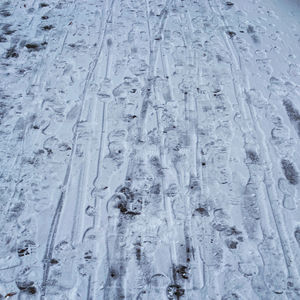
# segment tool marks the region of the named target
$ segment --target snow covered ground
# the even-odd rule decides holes
[[[300,299],[300,210],[299,206],[300,130],[300,0],[89,0],[3,0],[0,4],[0,241],[0,299],[85,300],[165,300],[169,299],[210,300]]]

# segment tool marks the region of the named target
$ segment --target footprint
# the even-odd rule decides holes
[[[297,185],[299,182],[299,174],[295,167],[293,163],[287,159],[282,159],[281,162],[281,166],[285,176],[288,181],[291,185]]]
[[[283,193],[283,206],[287,209],[292,210],[296,209],[295,191],[295,187],[291,184],[285,179],[284,178],[280,178],[278,181],[278,186],[279,190]]]
[[[19,257],[23,257],[29,255],[30,255],[35,252],[36,246],[36,245],[33,241],[29,240],[24,240],[19,243],[17,251]]]
[[[300,226],[298,226],[295,228],[294,235],[294,236],[300,248]]]

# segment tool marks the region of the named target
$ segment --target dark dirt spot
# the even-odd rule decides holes
[[[128,210],[127,205],[128,204],[123,202],[125,201],[122,201],[118,203],[117,208],[121,210],[120,211],[122,214],[134,216],[136,215],[140,215],[141,213],[138,211],[132,210]]]
[[[127,210],[126,203],[122,202],[119,202],[117,206],[118,209],[120,209],[120,212],[124,214],[128,213],[127,212]]]
[[[141,249],[140,248],[136,248],[136,257],[139,262],[141,259]]]
[[[284,174],[286,178],[289,182],[289,183],[293,185],[297,185],[299,181],[299,175],[294,166],[293,163],[286,159],[282,159],[281,161],[281,165],[284,172]]]
[[[247,152],[246,150],[246,155],[248,160],[250,160],[250,162],[255,164],[259,162],[259,157],[257,153],[253,151],[249,150]]]
[[[131,190],[127,187],[123,187],[121,188],[120,188],[119,192],[124,194],[125,195],[127,199],[131,199],[133,198],[133,194]]]
[[[9,292],[11,293],[8,293],[5,295],[5,299],[13,296],[17,294],[16,292]]]
[[[141,193],[132,191],[127,187],[123,187],[116,190],[118,191],[118,192],[123,194],[126,197],[122,197],[122,195],[116,195],[115,199],[117,200],[116,207],[117,208],[119,209],[122,214],[129,216],[133,216],[140,215],[142,210],[142,206],[143,202]]]
[[[33,295],[34,294],[36,294],[37,290],[35,286],[34,287],[34,282],[32,281],[17,281],[16,283],[17,287],[21,290],[20,291]]]
[[[141,213],[141,212],[134,210],[127,210],[127,212],[125,214],[133,216],[140,215]]]
[[[35,247],[36,246],[34,242],[30,240],[25,240],[21,242],[17,250],[19,258],[24,256],[29,255],[34,251]]]
[[[30,287],[28,287],[26,291],[27,291],[27,293],[34,295],[32,294],[36,294],[37,290],[36,287],[32,286]]]
[[[57,260],[53,258],[50,260],[50,264],[54,265],[59,263],[58,260]]]
[[[191,257],[195,256],[194,255],[194,251],[193,247],[187,246],[186,247],[186,258],[187,256],[186,260],[188,264],[191,260]]]
[[[237,34],[235,32],[231,31],[227,31],[227,33],[231,39],[232,38]]]
[[[41,8],[46,7],[48,7],[50,5],[46,3],[40,3],[39,7]]]
[[[209,214],[206,208],[202,207],[197,208],[196,210],[201,216],[205,216],[208,217],[209,215]]]
[[[5,57],[6,59],[13,58],[17,58],[19,55],[16,50],[16,47],[14,46],[10,48],[6,51],[6,53]]]
[[[226,4],[228,7],[231,7],[235,4],[229,1],[227,1]]]
[[[172,284],[167,287],[167,295],[168,299],[173,299],[180,297],[184,295],[185,291],[180,285],[176,284]]]
[[[189,271],[188,267],[183,265],[180,265],[175,268],[176,272],[177,273],[184,279],[188,279],[189,277]]]
[[[227,239],[226,244],[229,249],[237,249],[238,242],[237,241],[228,240]]]
[[[18,253],[19,257],[21,257],[30,254],[28,252],[28,248],[24,248],[22,249],[18,249]]]
[[[62,151],[70,151],[71,149],[71,147],[66,143],[60,143],[58,146],[59,150]]]
[[[110,277],[114,279],[116,279],[118,277],[118,273],[113,269],[111,269],[110,272]]]
[[[45,31],[48,31],[54,28],[54,26],[52,25],[46,25],[41,28]]]
[[[48,156],[52,156],[50,155],[53,154],[53,150],[49,148],[46,149]]]
[[[193,252],[190,247],[187,247],[186,250],[187,254],[191,254],[189,253]]]
[[[36,43],[28,43],[24,46],[28,49],[29,52],[35,51],[39,51],[45,48],[43,47],[48,44],[46,43],[48,42],[44,42],[40,44]]]
[[[141,259],[141,244],[140,242],[136,242],[135,245],[135,250],[136,258],[139,262]]]
[[[35,43],[29,43],[25,45],[27,49],[39,50],[37,49],[39,49],[39,45]]]
[[[92,256],[92,252],[90,250],[86,252],[85,251],[84,258],[87,262],[88,261],[92,259],[93,257]]]
[[[194,191],[198,191],[202,189],[201,188],[198,180],[191,178],[189,186],[190,189]]]

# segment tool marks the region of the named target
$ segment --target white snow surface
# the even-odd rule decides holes
[[[3,0],[0,4],[0,287],[0,299],[83,300],[165,300],[169,299],[210,300],[300,299],[300,210],[299,206],[300,130],[300,0],[102,0]]]

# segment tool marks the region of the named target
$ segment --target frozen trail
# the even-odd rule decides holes
[[[204,0],[130,0],[50,1],[31,0],[0,2],[0,197],[0,298],[54,300],[115,300],[159,300],[300,299],[300,210],[299,206],[300,166],[299,142],[300,130],[300,5],[297,0]]]

